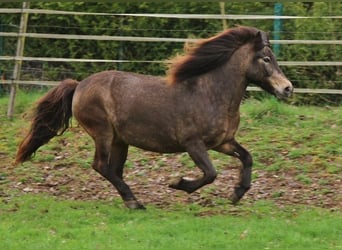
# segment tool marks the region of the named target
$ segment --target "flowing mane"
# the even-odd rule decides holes
[[[189,52],[183,56],[179,56],[171,60],[167,76],[167,81],[171,84],[179,83],[208,72],[220,66],[229,60],[233,53],[241,46],[255,39],[256,35],[260,31],[256,28],[240,26],[235,28],[229,29],[215,36],[208,39],[202,40],[196,44],[193,48],[190,48]]]

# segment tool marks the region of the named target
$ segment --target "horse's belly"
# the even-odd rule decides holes
[[[145,150],[163,153],[168,153],[183,152],[184,148],[179,144],[176,138],[169,129],[153,128],[146,125],[141,127],[137,126],[124,126],[126,127],[117,131],[118,135],[126,144],[134,146]]]
[[[185,152],[184,148],[181,147],[176,145],[161,145],[150,143],[142,143],[144,144],[136,143],[131,143],[130,145],[137,147],[144,150],[160,153],[172,153]]]
[[[143,140],[139,139],[139,140],[130,139],[124,140],[127,144],[146,150],[155,152],[164,153],[168,153],[185,152],[184,148],[179,145],[175,143],[173,144],[169,142],[162,142],[153,138],[150,137]]]

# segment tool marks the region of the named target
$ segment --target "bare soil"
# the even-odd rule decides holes
[[[215,207],[228,203],[228,199],[238,178],[237,174],[240,163],[234,160],[232,165],[219,170],[218,176],[215,182],[191,194],[169,188],[168,184],[175,178],[182,176],[193,177],[201,175],[196,168],[183,167],[180,163],[177,155],[164,155],[141,151],[142,157],[148,161],[144,164],[138,161],[125,170],[125,179],[139,200],[146,205],[153,205],[157,207],[166,208],[174,204],[198,204],[205,207]],[[110,183],[89,167],[84,167],[76,165],[68,165],[63,163],[65,149],[60,153],[55,155],[55,159],[51,162],[39,163],[25,163],[24,165],[15,167],[10,164],[12,160],[5,154],[0,154],[0,161],[6,163],[0,176],[0,197],[9,197],[14,194],[29,193],[43,193],[63,199],[80,200],[109,200],[118,199],[119,195]],[[342,186],[341,176],[337,174],[330,174],[321,171],[305,173],[305,180],[298,178],[300,174],[299,170],[292,170],[270,171],[254,169],[252,187],[240,202],[241,205],[253,203],[262,200],[271,200],[280,206],[298,204],[326,208],[339,211],[342,207]],[[165,164],[161,167],[155,162],[161,159]]]

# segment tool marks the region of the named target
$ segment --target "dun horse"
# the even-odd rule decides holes
[[[234,189],[231,199],[233,203],[238,202],[250,187],[252,160],[250,153],[237,142],[234,137],[238,128],[240,118],[239,107],[249,82],[253,83],[279,98],[289,97],[293,90],[292,84],[281,71],[271,50],[269,41],[265,32],[251,27],[237,27],[225,31],[213,37],[199,42],[183,56],[175,58],[172,62],[166,78],[119,71],[106,71],[94,74],[79,82],[66,79],[40,99],[28,134],[20,144],[16,158],[16,163],[21,163],[29,159],[41,145],[45,144],[53,137],[64,132],[68,127],[72,114],[95,142],[95,155],[92,167],[114,185],[121,196],[126,206],[133,209],[145,208],[136,198],[123,178],[123,168],[126,160],[129,144],[147,150],[164,153],[186,152],[203,173],[203,177],[196,179],[181,178],[169,187],[191,193],[203,186],[214,181],[217,174],[208,156],[207,150],[214,150],[238,158],[242,163],[239,180]]]

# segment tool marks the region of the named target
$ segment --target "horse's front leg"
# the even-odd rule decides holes
[[[197,166],[201,169],[203,173],[203,177],[195,180],[190,180],[182,178],[174,183],[169,186],[176,189],[187,191],[185,192],[191,193],[195,191],[201,187],[214,181],[217,175],[216,171],[213,166],[208,156],[207,149],[202,141],[193,141],[187,144],[186,149],[189,155]]]
[[[215,150],[222,153],[233,156],[237,158],[241,161],[243,166],[240,169],[240,173],[239,180],[234,189],[234,193],[231,196],[231,200],[233,204],[236,204],[250,188],[251,184],[251,174],[252,166],[253,162],[252,157],[248,151],[244,148],[237,142],[233,140],[227,143],[220,146],[214,149]]]

